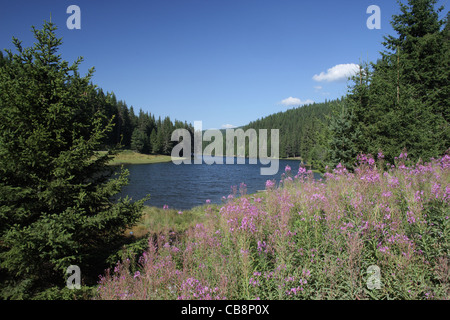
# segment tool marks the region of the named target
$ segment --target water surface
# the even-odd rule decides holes
[[[223,196],[227,197],[232,191],[232,186],[238,186],[242,183],[246,183],[248,193],[253,193],[259,190],[264,190],[266,181],[274,179],[279,182],[286,166],[289,165],[292,169],[292,176],[296,174],[301,162],[297,160],[279,160],[279,169],[277,174],[270,176],[260,174],[260,168],[270,165],[252,164],[246,159],[246,164],[237,164],[235,160],[233,164],[217,164],[184,164],[176,165],[171,162],[147,164],[124,165],[130,171],[129,185],[123,188],[121,196],[128,195],[134,200],[142,199],[149,193],[151,198],[145,205],[160,207],[167,205],[171,208],[184,210],[203,204],[208,200],[214,203],[221,203]],[[320,175],[315,173],[315,177],[319,179]]]

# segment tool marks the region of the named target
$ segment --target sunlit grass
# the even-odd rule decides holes
[[[124,150],[119,152],[114,156],[108,164],[110,165],[133,164],[150,164],[155,163],[168,162],[172,161],[171,156],[165,155],[155,155],[143,154],[130,150]],[[98,151],[99,154],[105,154],[107,151]],[[174,158],[175,160],[180,158]]]
[[[144,206],[143,214],[139,222],[131,228],[127,229],[126,234],[129,235],[130,233],[136,237],[148,236],[150,234],[160,234],[168,232],[173,232],[180,233],[184,232],[189,228],[194,226],[199,223],[204,222],[207,217],[205,214],[205,206],[201,206],[188,210],[180,211],[182,210],[164,209],[156,207]]]

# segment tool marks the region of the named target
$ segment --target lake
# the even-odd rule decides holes
[[[123,165],[129,170],[129,185],[123,188],[120,196],[128,195],[134,200],[142,199],[149,193],[151,199],[144,204],[159,207],[167,205],[171,208],[185,210],[205,203],[208,199],[213,203],[222,204],[222,197],[232,193],[232,186],[237,186],[238,190],[241,183],[245,183],[247,188],[247,194],[253,193],[259,190],[264,190],[266,181],[275,179],[278,184],[287,164],[292,168],[292,177],[297,173],[301,161],[295,160],[279,160],[279,169],[276,175],[260,175],[260,167],[269,167],[270,165],[252,164],[246,159],[246,164],[225,164],[225,157],[224,164],[184,164],[176,165],[171,162],[148,164]],[[320,178],[320,174],[314,173],[315,178]]]

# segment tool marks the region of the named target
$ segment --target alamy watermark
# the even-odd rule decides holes
[[[71,14],[67,19],[66,24],[67,28],[71,30],[76,29],[81,29],[81,8],[77,5],[71,5],[67,7],[66,12],[67,14]],[[371,30],[376,29],[381,29],[381,10],[379,6],[375,5],[371,5],[367,8],[366,13],[372,15],[367,19],[366,24],[367,28]]]
[[[258,134],[255,129],[226,129],[224,142],[224,136],[220,130],[202,130],[202,121],[194,121],[194,137],[192,139],[191,134],[187,129],[177,129],[172,133],[171,140],[179,143],[172,149],[171,156],[173,164],[202,164],[203,162],[207,164],[224,164],[224,156],[226,156],[225,164],[234,164],[236,158],[237,164],[245,164],[246,158],[246,150],[248,156],[249,164],[257,164],[259,160],[262,165],[269,165],[269,167],[261,167],[260,172],[261,175],[273,175],[277,173],[279,169],[279,129],[270,129],[270,156],[268,153],[269,150],[268,129],[259,129]],[[194,143],[193,162],[191,156],[192,144],[192,140]],[[203,142],[210,142],[203,150]],[[248,150],[246,147],[246,141],[248,138]],[[224,144],[226,150],[224,154]]]
[[[70,265],[66,270],[66,274],[70,274],[66,282],[67,289],[68,288],[72,290],[75,289],[80,289],[81,287],[81,271],[79,266],[75,265]]]
[[[367,8],[366,12],[367,14],[371,14],[371,16],[367,19],[366,24],[367,28],[371,30],[376,29],[381,29],[381,10],[379,6],[375,5],[371,5]]]
[[[67,28],[71,30],[74,29],[81,29],[81,10],[79,6],[75,5],[71,5],[67,7],[66,13],[72,15],[67,18],[66,23]]]
[[[371,290],[376,289],[381,289],[381,277],[380,268],[376,265],[372,265],[368,267],[367,272],[369,276],[366,283],[367,284],[367,288]]]

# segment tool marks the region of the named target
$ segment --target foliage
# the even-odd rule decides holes
[[[100,90],[99,97],[101,104],[108,119],[112,122],[113,128],[107,135],[103,142],[103,147],[107,149],[118,145],[122,148],[127,149],[131,149],[144,154],[157,154],[170,155],[175,142],[171,142],[171,135],[174,130],[178,128],[183,128],[193,132],[193,126],[187,123],[176,120],[172,122],[169,117],[155,119],[155,116],[150,113],[140,110],[138,115],[135,115],[133,107],[128,107],[126,102],[117,99],[114,93],[107,93],[106,97]]]
[[[351,113],[355,115],[353,121],[355,128],[354,133],[361,132],[361,139],[339,151],[342,155],[341,161],[346,162],[346,154],[354,154],[354,151],[374,154],[382,149],[387,161],[392,163],[394,159],[403,149],[407,149],[410,157],[415,160],[439,156],[443,154],[450,145],[450,129],[449,122],[450,98],[448,81],[450,68],[448,19],[444,28],[445,21],[439,19],[438,14],[443,8],[435,9],[436,0],[409,0],[407,4],[400,3],[401,14],[393,16],[391,23],[398,36],[387,35],[383,44],[386,48],[377,62],[365,65],[357,76],[353,77],[349,92],[345,100],[351,101]],[[345,130],[349,122],[342,122],[340,130],[336,131],[336,123],[334,123],[332,141],[340,139],[339,132]],[[331,163],[336,163],[336,159],[332,159]]]
[[[70,65],[57,54],[62,41],[55,35],[56,25],[45,22],[41,30],[32,29],[37,42],[30,48],[23,48],[19,40],[13,39],[17,53],[7,50],[9,62],[0,68],[0,195],[0,239],[1,295],[5,298],[25,298],[49,288],[65,286],[65,271],[68,266],[74,264],[82,268],[85,283],[91,282],[92,271],[105,266],[101,257],[122,235],[126,227],[135,223],[141,214],[142,201],[133,203],[127,198],[114,202],[110,199],[127,183],[127,171],[121,170],[113,176],[114,172],[107,164],[114,151],[101,154],[96,152],[112,128],[112,124],[105,114],[101,101],[101,92],[90,82],[94,69],[90,69],[86,76],[81,77],[78,70],[82,57]]]
[[[251,128],[257,130],[266,128],[270,134],[270,129],[280,129],[280,139],[279,143],[280,157],[284,158],[289,157],[299,157],[305,162],[310,164],[314,163],[316,169],[320,169],[324,168],[327,157],[327,143],[328,127],[332,110],[336,105],[340,103],[340,100],[336,100],[322,103],[316,103],[296,108],[290,109],[284,112],[280,112],[254,121],[243,127],[243,131]]]

